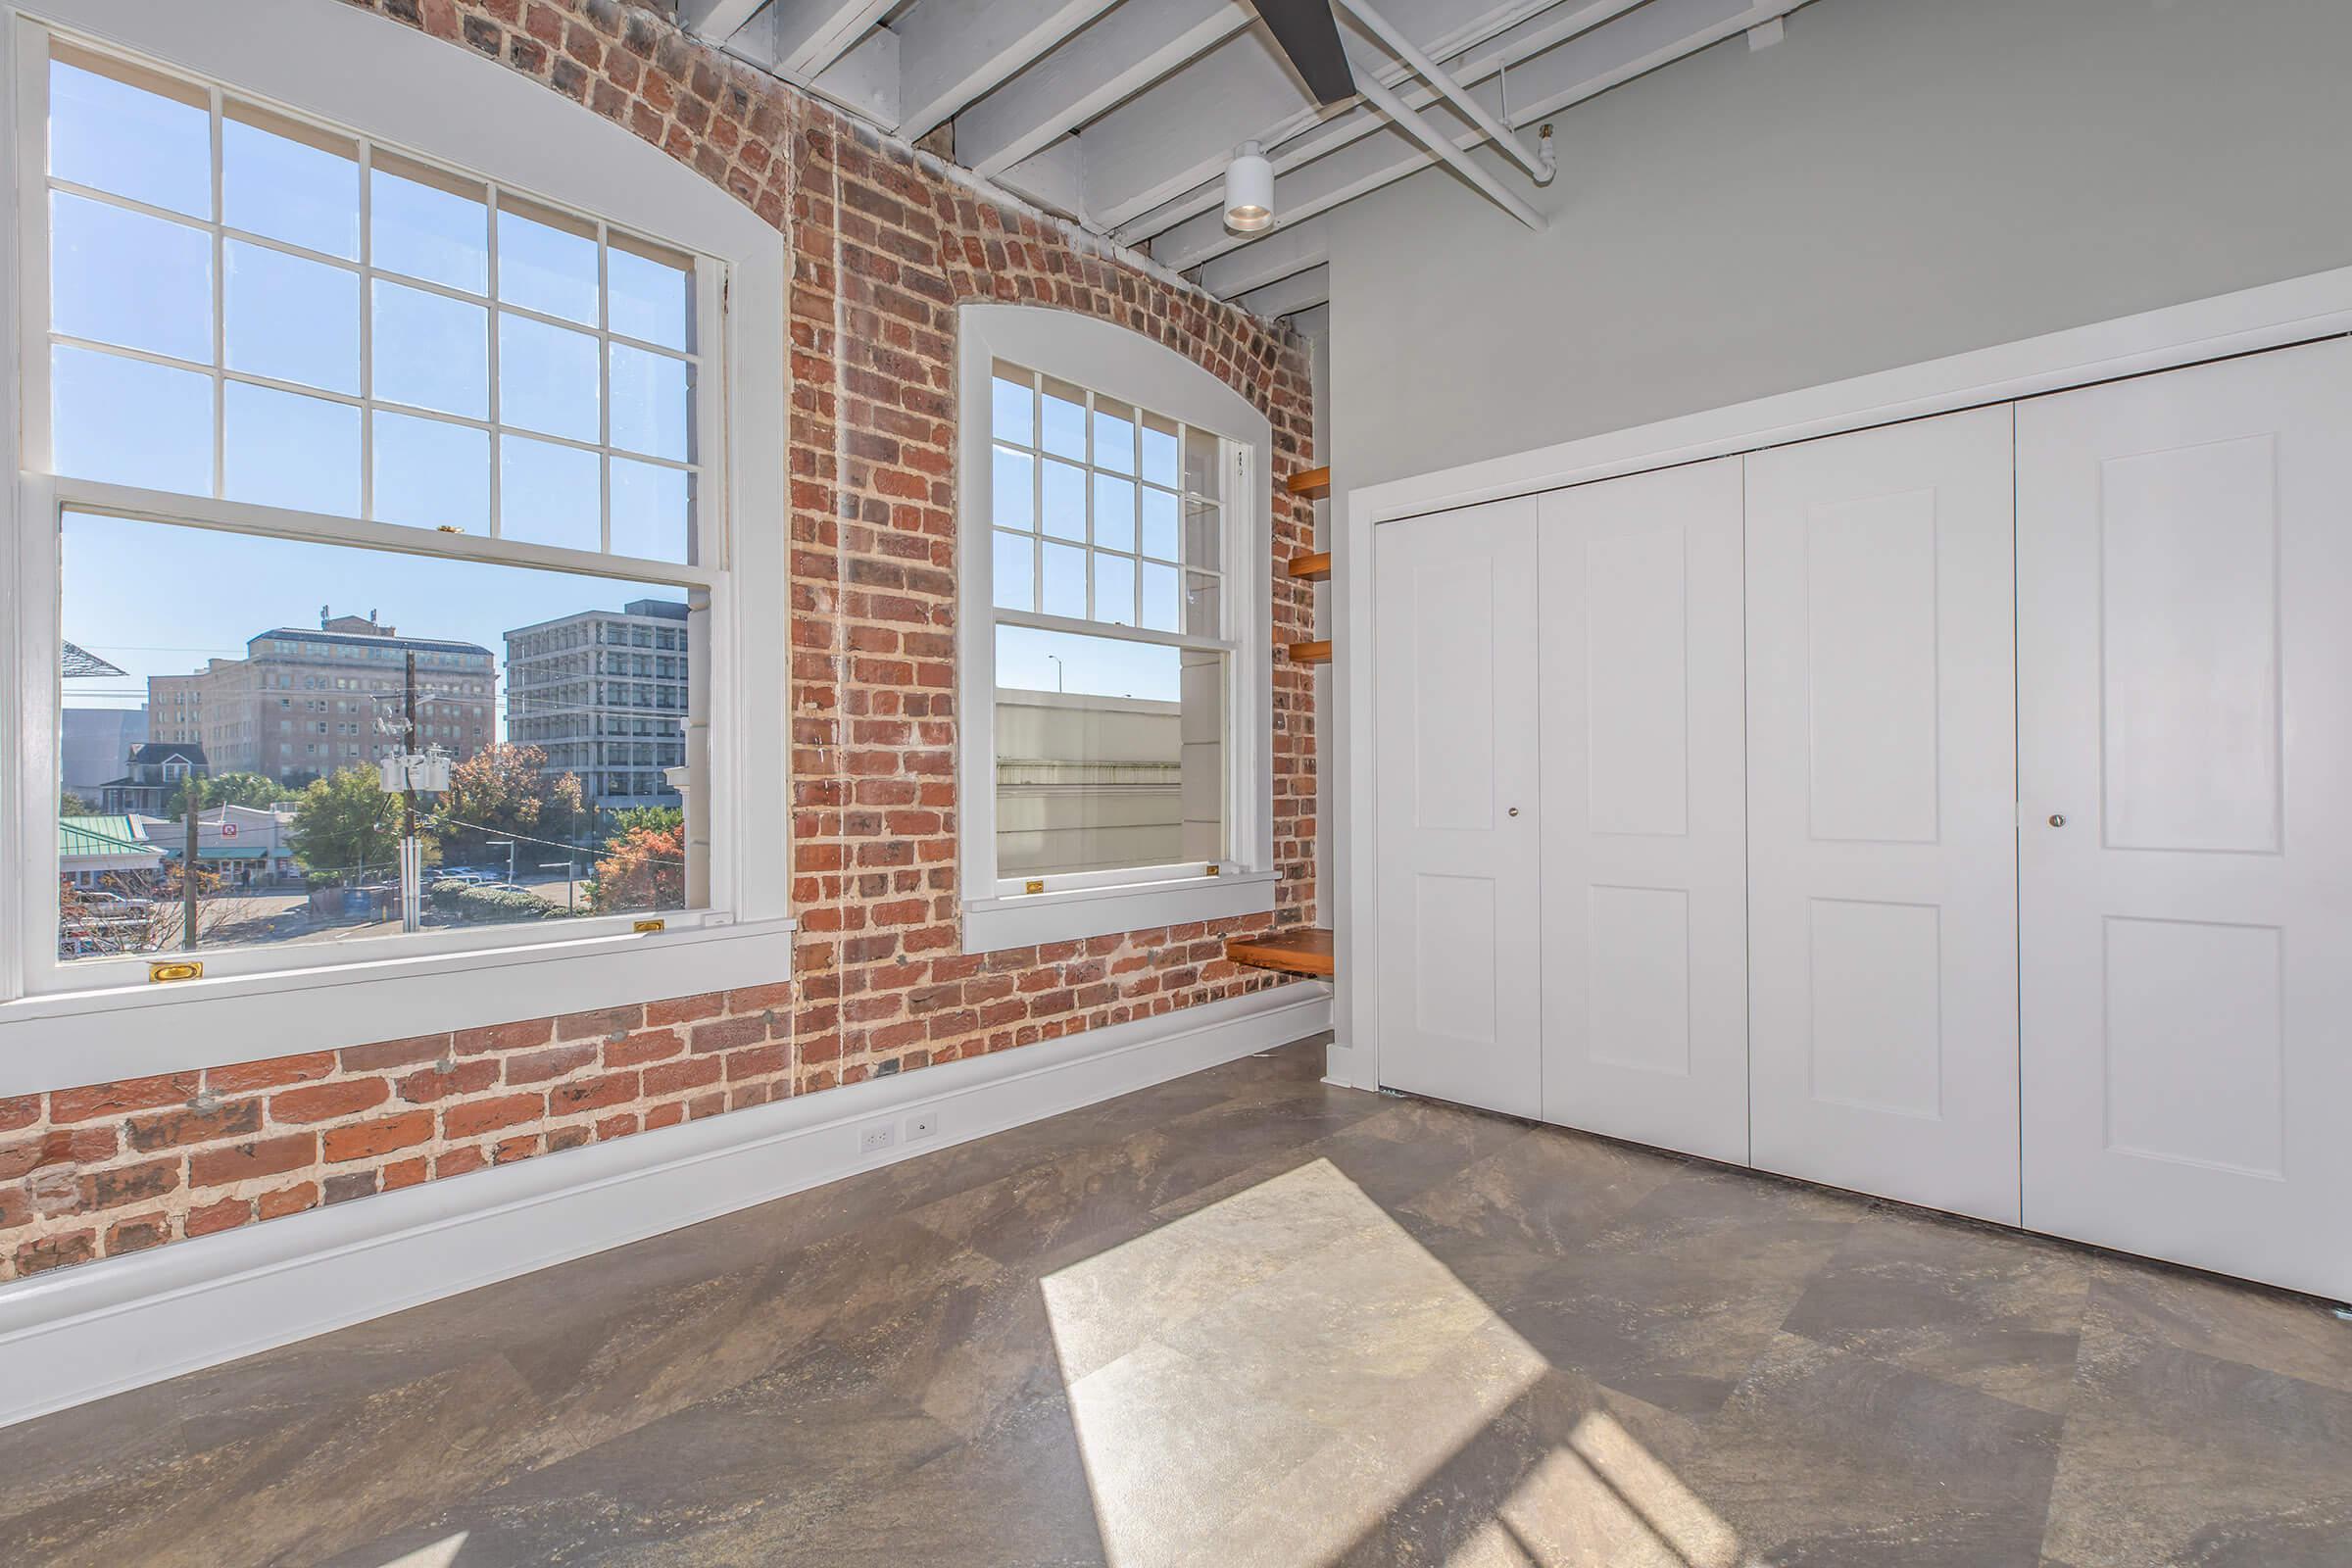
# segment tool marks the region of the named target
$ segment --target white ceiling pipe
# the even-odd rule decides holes
[[[1514,129],[1501,121],[1365,0],[1339,0],[1340,4],[1361,22],[1433,88],[1466,117],[1529,172],[1539,184],[1549,182],[1555,167],[1526,149]]]
[[[1532,230],[1542,231],[1547,225],[1544,216],[1506,188],[1475,159],[1366,71],[1357,73],[1357,90],[1402,129]]]

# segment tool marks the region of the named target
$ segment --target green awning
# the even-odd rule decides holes
[[[60,816],[60,858],[133,855],[150,856],[160,853],[158,846],[143,838],[128,814]]]

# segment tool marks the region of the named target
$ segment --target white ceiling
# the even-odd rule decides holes
[[[1387,113],[1360,98],[1323,110],[1315,104],[1247,0],[678,0],[683,22],[698,34],[912,141],[949,125],[955,161],[1043,206],[1195,276],[1210,291],[1266,316],[1292,315],[1328,300],[1328,251],[1320,214],[1433,164],[1437,157]],[[1572,104],[1742,31],[1758,46],[1777,36],[1777,20],[1807,0],[1369,0],[1387,20],[1513,130],[1555,118]],[[1370,73],[1435,134],[1468,149],[1489,139],[1342,6],[1336,8],[1360,81]],[[1221,173],[1234,149],[1250,138],[1263,143],[1277,170],[1277,223],[1254,236],[1235,233],[1222,224]],[[1534,188],[1516,168],[1492,176],[1523,200]],[[1574,121],[1557,128],[1561,166],[1574,170]]]

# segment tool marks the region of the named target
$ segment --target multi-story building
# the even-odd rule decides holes
[[[618,612],[588,611],[506,632],[509,741],[543,748],[549,775],[578,775],[587,803],[599,810],[680,804],[662,769],[685,763],[684,730],[689,706],[688,607],[672,600],[635,600]]]
[[[406,658],[416,655],[419,710],[419,747],[440,746],[462,760],[495,742],[496,669],[492,651],[474,643],[398,635],[396,629],[357,615],[332,616],[322,611],[318,630],[278,627],[250,638],[244,660],[213,659],[203,671],[149,679],[149,727],[154,739],[202,744],[215,773],[256,772],[292,784],[368,762],[397,749],[397,737],[378,731],[376,719],[398,715],[405,700]]]

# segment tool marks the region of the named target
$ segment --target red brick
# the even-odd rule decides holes
[[[323,1136],[323,1159],[329,1164],[378,1156],[429,1141],[435,1132],[435,1113],[426,1107],[408,1112],[330,1129]]]
[[[200,1092],[200,1073],[187,1072],[147,1077],[52,1092],[49,1098],[51,1121],[58,1123],[74,1123],[189,1102]]]
[[[210,1068],[205,1075],[206,1089],[217,1095],[232,1095],[323,1078],[337,1069],[337,1054],[331,1051]]]
[[[105,1254],[111,1256],[145,1250],[172,1240],[172,1220],[168,1213],[160,1211],[119,1219],[108,1228],[105,1245]]]
[[[382,1077],[368,1077],[300,1088],[270,1097],[268,1111],[272,1122],[296,1124],[330,1120],[355,1114],[380,1103],[390,1097],[390,1082]]]
[[[554,1023],[550,1017],[458,1031],[453,1038],[452,1048],[458,1055],[471,1055],[521,1049],[547,1044],[552,1038]]]
[[[218,1202],[193,1208],[184,1221],[183,1234],[192,1238],[233,1228],[249,1222],[254,1218],[254,1204],[250,1199],[228,1199]]]
[[[641,1026],[644,1020],[645,1010],[642,1005],[627,1005],[563,1015],[555,1020],[557,1040],[569,1041],[627,1033]]]
[[[0,1181],[15,1181],[42,1168],[95,1163],[114,1157],[120,1146],[114,1126],[78,1128],[57,1128],[0,1147]]]
[[[516,1094],[495,1099],[455,1103],[441,1110],[443,1136],[452,1139],[466,1139],[537,1118],[545,1114],[545,1099],[540,1094]]]
[[[83,1212],[99,1211],[162,1197],[180,1185],[180,1164],[176,1156],[133,1165],[110,1167],[82,1177],[79,1203]]]
[[[724,1001],[721,993],[708,993],[699,995],[647,1004],[645,1010],[645,1024],[649,1029],[716,1016],[723,1010]]]
[[[208,1110],[182,1109],[129,1120],[124,1129],[130,1149],[145,1152],[247,1136],[261,1131],[263,1102],[259,1097],[223,1102]]]
[[[648,1098],[672,1095],[691,1089],[702,1088],[719,1081],[722,1073],[722,1058],[715,1056],[698,1056],[682,1060],[665,1062],[646,1069],[643,1075],[644,1093]],[[649,1113],[648,1124],[653,1124]]]
[[[320,1200],[319,1188],[316,1182],[302,1182],[262,1194],[255,1203],[261,1219],[270,1219],[303,1211],[318,1206]]]
[[[504,1073],[506,1082],[513,1084],[543,1082],[557,1078],[597,1060],[600,1047],[592,1043],[579,1043],[506,1058]]]
[[[677,1055],[686,1050],[686,1042],[675,1029],[650,1029],[605,1045],[602,1056],[603,1064],[610,1069],[638,1065]]]
[[[189,1183],[196,1187],[220,1186],[294,1170],[317,1162],[318,1142],[317,1133],[305,1132],[196,1152],[189,1159]]]
[[[605,1108],[635,1100],[639,1092],[639,1075],[633,1071],[558,1085],[549,1092],[548,1106],[550,1116],[569,1115],[585,1110]]]
[[[451,1037],[445,1033],[383,1042],[344,1049],[339,1054],[342,1068],[348,1072],[375,1072],[435,1061],[451,1051]]]
[[[15,1265],[19,1274],[27,1276],[53,1268],[88,1261],[96,1255],[97,1235],[94,1230],[85,1229],[27,1241],[18,1247],[14,1255]]]

